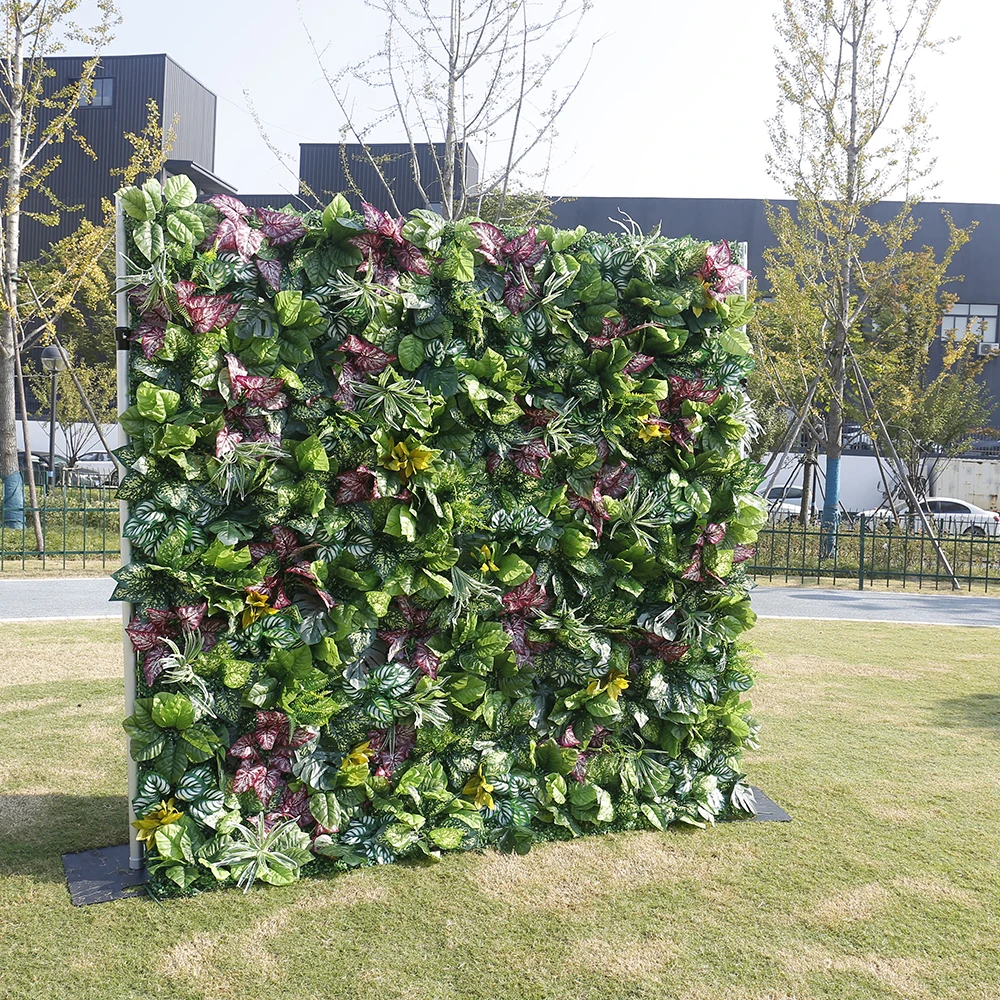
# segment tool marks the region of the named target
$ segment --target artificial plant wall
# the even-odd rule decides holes
[[[142,772],[134,809],[160,886],[292,881],[304,865],[354,865],[484,845],[525,852],[533,841],[611,829],[705,823],[753,807],[739,758],[756,733],[744,696],[752,676],[738,637],[753,621],[741,567],[764,516],[756,468],[741,456],[753,419],[742,383],[748,370],[747,303],[735,293],[746,274],[723,244],[629,232],[612,236],[583,231],[502,231],[473,218],[452,224],[425,210],[395,220],[366,205],[360,215],[339,195],[324,211],[250,210],[229,195],[198,204],[190,180],[124,190],[134,330],[123,484],[134,561],[119,572],[116,595],[138,609],[127,631],[137,652],[140,698],[125,726]]]

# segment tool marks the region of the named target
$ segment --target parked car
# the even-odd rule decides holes
[[[43,454],[35,452],[32,455],[32,464],[35,486],[42,486],[49,478],[49,457],[47,453]],[[54,459],[56,482],[59,482],[66,461],[62,456],[56,455]],[[18,467],[23,479],[27,482],[27,474],[24,451],[18,451]]]
[[[921,502],[919,506],[941,533],[962,534],[972,536],[1000,535],[1000,513],[984,509],[967,501],[945,497],[931,497]],[[859,512],[868,519],[881,521],[891,525],[895,523],[892,511],[887,507]],[[915,528],[923,527],[918,516],[915,520]],[[904,510],[897,505],[901,518],[905,518]]]
[[[801,502],[803,494],[801,489],[796,487],[783,486],[779,487],[772,487],[768,492],[766,498],[768,502],[768,515],[770,519],[782,521],[798,517],[801,509]]]
[[[99,451],[82,454],[72,466],[66,470],[67,481],[74,485],[88,486],[107,485],[114,484],[117,480],[117,470],[111,455],[104,451]]]

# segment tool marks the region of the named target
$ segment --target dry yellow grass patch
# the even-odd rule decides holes
[[[638,938],[621,938],[611,931],[607,937],[592,937],[575,942],[565,958],[567,966],[587,970],[595,967],[600,968],[613,978],[648,984],[663,974],[680,956],[682,948],[665,933],[651,934]]]
[[[477,889],[489,897],[516,907],[551,910],[565,913],[589,909],[594,903],[613,898],[625,890],[631,891],[651,884],[667,884],[683,880],[701,880],[713,873],[717,876],[752,863],[753,849],[744,848],[738,857],[714,851],[710,856],[692,856],[681,837],[650,832],[638,832],[593,836],[572,841],[535,845],[527,856],[489,852],[477,859],[474,878]]]
[[[788,972],[797,975],[807,975],[826,972],[831,973],[844,973],[867,976],[875,980],[883,987],[894,991],[907,1000],[935,1000],[935,994],[924,984],[935,977],[934,963],[924,959],[892,957],[871,952],[861,955],[849,955],[837,954],[817,944],[799,945],[795,950],[783,949],[776,953],[776,957]]]
[[[0,623],[0,687],[52,682],[117,678],[123,676],[121,628],[120,623],[110,620],[97,622],[45,622],[38,625],[17,623]]]
[[[340,909],[364,903],[383,902],[389,898],[389,891],[356,873],[338,877],[333,883],[337,890],[335,898],[327,898],[325,887],[318,885],[294,902],[258,920],[248,927],[219,933],[200,932],[168,949],[159,964],[161,974],[201,990],[205,1000],[230,1000],[241,993],[240,983],[227,970],[232,955],[238,955],[241,969],[252,969],[254,979],[280,984],[287,979],[288,968],[272,946],[273,942],[290,930],[301,913],[315,918],[318,909]],[[267,890],[257,890],[259,896]]]

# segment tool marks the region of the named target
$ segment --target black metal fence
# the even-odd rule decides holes
[[[941,561],[934,543],[936,537],[962,590],[1000,591],[1000,538],[994,525],[970,526],[962,523],[936,522],[931,525],[934,535],[929,534],[918,519],[892,523],[861,516],[843,520],[828,540],[818,524],[802,525],[796,518],[769,523],[760,531],[753,559],[747,564],[749,573],[759,582],[830,584],[849,581],[856,582],[858,589],[894,586],[954,590],[953,579]]]
[[[0,570],[53,569],[108,569],[117,566],[120,552],[119,509],[116,486],[85,487],[40,485],[38,489],[38,507],[31,507],[28,502],[28,492],[25,488],[24,524],[20,527],[2,527],[5,521],[2,496],[0,498]],[[37,512],[42,532],[43,545],[40,551],[37,543],[34,517]]]

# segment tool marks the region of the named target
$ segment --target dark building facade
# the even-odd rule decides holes
[[[146,125],[148,101],[156,101],[162,126],[176,133],[164,174],[188,173],[204,193],[235,190],[213,175],[215,156],[216,96],[165,54],[103,57],[96,74],[94,100],[78,109],[76,118],[80,132],[96,155],[94,159],[70,139],[52,147],[49,157],[59,157],[62,161],[51,176],[51,187],[62,203],[81,207],[75,211],[62,211],[59,224],[53,228],[28,217],[22,217],[21,261],[33,260],[51,244],[74,231],[83,217],[98,222],[102,219],[101,199],[113,196],[121,181],[111,171],[125,166],[134,151],[124,133],[140,134]],[[55,92],[80,77],[86,57],[53,57],[45,62],[55,75],[45,82],[48,93]],[[51,212],[51,202],[37,191],[24,200],[24,212]],[[9,127],[0,124],[0,142],[7,142]]]

